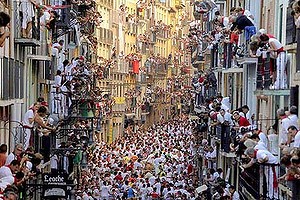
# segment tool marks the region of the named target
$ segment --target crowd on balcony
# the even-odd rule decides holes
[[[30,145],[26,150],[22,144],[16,144],[12,152],[7,152],[9,147],[5,144],[2,144],[0,147],[0,199],[7,200],[5,199],[15,200],[19,198],[21,193],[25,194],[25,189],[24,184],[29,180],[37,179],[35,178],[43,171],[43,167],[44,157],[40,153],[36,153],[35,149]]]
[[[256,57],[262,60],[258,70],[260,74],[262,84],[259,85],[260,89],[287,89],[287,74],[286,64],[287,62],[286,53],[280,41],[272,35],[266,32],[263,28],[259,29],[256,25],[255,19],[251,12],[240,7],[235,8],[231,8],[229,16],[221,16],[218,10],[214,14],[215,17],[212,30],[208,32],[203,31],[200,24],[195,23],[191,24],[189,39],[191,48],[196,47],[199,48],[194,48],[196,55],[192,54],[193,59],[202,60],[204,52],[212,49],[212,59],[217,59],[212,66],[214,69],[218,68],[222,69],[223,68],[240,67],[238,60],[247,57]],[[204,15],[207,11],[204,10],[200,15]],[[204,44],[206,44],[204,50]]]
[[[278,199],[278,182],[285,184],[287,180],[289,186],[296,198],[295,199],[299,198],[297,183],[300,177],[299,164],[300,132],[296,106],[291,106],[289,110],[279,109],[277,111],[278,120],[281,120],[281,129],[279,129],[278,123],[273,124],[266,132],[261,131],[263,124],[257,122],[254,112],[246,105],[231,111],[229,102],[219,94],[206,99],[200,106],[205,109],[201,111],[200,118],[202,122],[198,127],[198,131],[203,134],[208,131],[212,134],[208,137],[201,137],[202,153],[205,160],[204,169],[205,173],[204,182],[213,195],[211,198],[223,199],[230,198],[230,188],[236,191],[233,186],[229,187],[229,182],[224,181],[223,173],[226,169],[217,168],[217,151],[236,155],[236,159],[243,171],[247,173],[252,170],[254,165],[258,166],[262,166],[264,180],[266,183],[266,190],[264,190],[264,196],[273,199]],[[280,170],[280,165],[286,167],[286,170]],[[249,184],[253,180],[247,180]],[[218,180],[219,176],[223,179]]]

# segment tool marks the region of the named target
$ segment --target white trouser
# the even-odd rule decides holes
[[[274,84],[275,85],[275,89],[285,89],[287,88],[287,84],[286,69],[286,53],[284,52],[280,52],[282,53],[279,53],[277,58],[276,61],[276,67],[277,65],[276,74],[276,80]]]
[[[268,196],[271,200],[271,198],[278,199],[278,187],[276,188],[274,188],[273,184],[274,178],[273,180],[274,176],[273,171],[271,166],[264,166],[264,172],[266,177],[267,189],[267,198]],[[277,179],[278,177],[278,171],[277,166],[275,166],[276,176]]]

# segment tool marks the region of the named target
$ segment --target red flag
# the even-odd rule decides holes
[[[134,60],[133,63],[133,73],[138,74],[139,72],[139,61],[138,60]]]

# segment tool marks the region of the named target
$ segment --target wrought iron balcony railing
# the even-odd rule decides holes
[[[40,46],[40,36],[41,32],[40,27],[40,18],[42,14],[42,10],[37,8],[38,5],[33,4],[29,1],[14,1],[13,4],[14,13],[15,19],[14,18],[15,23],[14,30],[15,43],[24,46]]]

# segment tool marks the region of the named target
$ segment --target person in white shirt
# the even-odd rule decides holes
[[[271,126],[270,129],[268,131],[268,136],[269,146],[269,150],[272,154],[277,156],[278,155],[279,145],[278,146],[279,142],[278,140],[279,140],[278,136],[275,131]]]
[[[225,125],[226,124],[228,126],[232,126],[233,124],[233,122],[231,116],[233,116],[229,113],[224,110],[226,109],[220,109],[219,113],[217,115],[217,121],[220,122],[220,123]]]
[[[253,131],[253,135],[257,135],[259,139],[260,142],[263,143],[267,150],[268,148],[269,150],[269,145],[268,136],[260,130],[257,128]]]
[[[54,78],[54,82],[53,89],[54,89],[53,94],[52,107],[52,111],[59,114],[61,110],[61,104],[62,96],[61,92],[62,80],[61,71],[59,70],[58,69]]]
[[[20,162],[16,160],[13,160],[9,165],[3,166],[0,169],[0,177],[1,189],[4,190],[8,185],[12,185],[14,183],[15,179],[13,175],[15,173],[19,170],[20,164]]]
[[[288,129],[290,126],[291,121],[286,115],[284,109],[281,108],[277,110],[277,114],[279,119],[281,119],[281,130],[279,130],[279,144],[281,145],[285,145],[288,141]]]
[[[273,154],[266,150],[256,150],[253,148],[247,148],[245,151],[245,155],[246,155],[253,159],[257,159],[257,162],[261,164],[270,164],[264,166],[264,171],[267,181],[268,194],[267,195],[268,198],[273,199],[273,198],[278,199],[278,188],[275,187],[275,181],[277,181],[278,167],[274,165],[278,164],[278,159]],[[246,167],[251,167],[251,165],[250,165]]]
[[[17,144],[14,149],[14,151],[9,154],[6,159],[5,165],[10,165],[10,164],[13,160],[17,160],[21,153],[22,153],[23,149],[23,148],[22,144]]]
[[[229,188],[229,191],[231,195],[231,200],[240,200],[240,198],[239,194],[236,190],[234,186],[231,185]]]
[[[298,114],[298,110],[296,106],[291,106],[288,113],[288,118],[289,118],[291,122],[290,121],[290,125],[294,125],[299,131],[298,119],[299,121],[297,114]]]
[[[52,44],[52,56],[59,57],[59,53],[60,53],[62,49],[64,44],[64,40],[59,40],[61,41]]]
[[[111,187],[112,186],[107,186],[107,182],[105,181],[104,181],[102,186],[101,187],[101,192],[100,196],[101,194],[101,199],[108,199],[109,198],[109,194]]]
[[[254,147],[255,150],[268,150],[268,147],[264,144],[266,143],[262,142],[257,134],[253,134],[250,138],[256,142],[256,145]]]
[[[34,120],[36,111],[39,109],[40,105],[39,103],[34,103],[32,108],[28,109],[24,116],[23,122],[24,134],[25,132],[24,141],[24,149],[26,150],[28,148],[30,141],[34,124]]]
[[[293,143],[293,147],[298,148],[300,147],[300,131],[294,126],[290,126],[288,129],[289,138],[289,142],[287,143],[291,144],[293,142],[291,141],[295,141]]]

